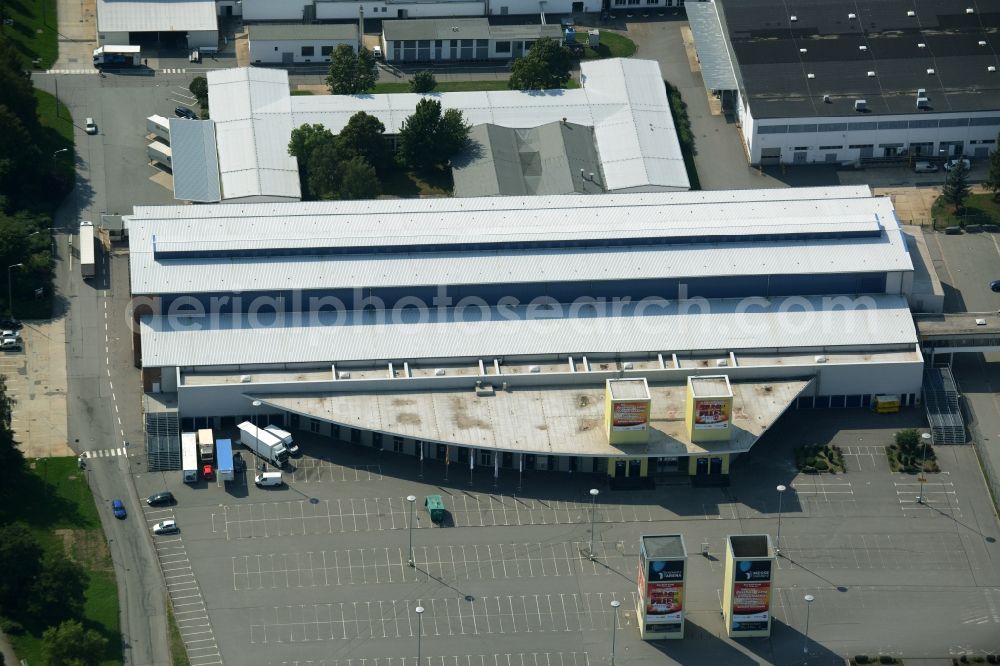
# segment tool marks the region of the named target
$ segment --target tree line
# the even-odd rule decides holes
[[[51,245],[48,229],[52,226],[52,217],[55,207],[72,188],[73,174],[73,151],[55,148],[63,144],[54,130],[43,125],[39,117],[39,106],[26,64],[13,43],[0,33],[0,156],[0,268],[20,264],[13,287],[15,299],[29,297],[38,288],[46,289],[50,285],[53,272]],[[2,290],[2,297],[6,300],[8,290]]]

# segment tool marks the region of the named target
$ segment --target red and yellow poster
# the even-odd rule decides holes
[[[694,428],[699,429],[717,429],[729,427],[730,413],[731,406],[728,400],[720,400],[703,399],[695,401]]]
[[[645,620],[647,624],[677,622],[681,621],[683,606],[683,582],[668,583],[662,582],[650,582],[647,587],[646,606],[646,616]]]
[[[751,561],[743,560],[737,562],[734,573],[731,622],[733,631],[764,631],[768,629],[769,623],[771,561]]]
[[[614,402],[612,408],[612,430],[617,431],[637,431],[646,429],[649,418],[649,402]]]

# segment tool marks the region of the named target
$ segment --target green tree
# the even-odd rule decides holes
[[[322,147],[328,146],[330,150],[335,150],[336,138],[332,133],[321,124],[305,124],[292,130],[288,150],[289,154],[297,159],[303,199],[315,198],[318,194],[312,188],[314,180],[310,170],[313,165],[313,154]]]
[[[440,101],[425,98],[419,101],[413,114],[404,121],[399,132],[399,142],[400,156],[406,165],[415,169],[427,169],[444,164],[466,145],[471,127],[465,123],[461,112],[457,110],[449,110],[443,116]]]
[[[30,597],[30,590],[42,567],[42,548],[28,528],[22,523],[10,523],[0,527],[0,571],[5,572],[0,578],[0,610],[3,614],[23,620],[26,607],[25,601]]]
[[[197,99],[200,107],[204,109],[208,109],[208,87],[207,78],[203,76],[196,76],[189,85],[189,90]]]
[[[27,601],[30,615],[45,625],[55,625],[63,621],[82,615],[88,576],[81,566],[64,556],[53,556],[45,557],[41,571],[36,578]]]
[[[332,94],[356,94],[364,92],[374,87],[378,74],[378,68],[374,57],[368,49],[363,47],[356,54],[352,47],[342,43],[333,51],[326,82]]]
[[[991,190],[994,194],[994,200],[1000,198],[1000,149],[995,149],[990,157],[990,169],[986,180],[984,184],[987,189]],[[1000,140],[1000,134],[997,139]]]
[[[410,91],[414,93],[419,93],[423,94],[432,92],[437,87],[437,81],[433,74],[429,71],[424,70],[416,73],[413,78],[409,81]]]
[[[385,127],[378,118],[363,112],[358,112],[351,117],[346,125],[337,136],[337,140],[345,154],[358,156],[363,158],[378,170],[384,167],[387,161],[387,153],[384,136]]]
[[[340,164],[340,185],[338,193],[340,199],[348,200],[369,199],[375,199],[381,192],[381,187],[375,169],[364,157],[355,156]]]
[[[81,623],[75,620],[70,620],[62,623],[57,627],[49,627],[43,634],[43,641],[46,666],[96,666],[103,661],[104,652],[107,646],[107,640],[96,631],[91,629],[85,629]]]
[[[345,155],[337,143],[333,142],[320,144],[310,155],[307,164],[307,178],[309,195],[315,199],[331,199],[336,198],[340,188],[341,165],[345,160]]]
[[[954,205],[956,212],[960,211],[963,207],[964,202],[970,194],[970,190],[968,182],[968,169],[965,165],[965,162],[960,158],[948,174],[942,191],[942,195],[946,201]]]
[[[509,89],[522,90],[549,89],[562,87],[570,80],[571,52],[559,42],[550,38],[544,38],[537,41],[525,56],[514,61],[511,67],[511,75],[508,83]]]

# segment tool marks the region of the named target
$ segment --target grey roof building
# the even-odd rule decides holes
[[[471,132],[469,148],[452,163],[456,197],[510,195],[542,195],[604,192],[604,180],[592,128],[574,123],[558,121],[530,129],[511,129],[492,124],[476,125]]]

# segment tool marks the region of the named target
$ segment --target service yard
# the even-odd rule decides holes
[[[633,664],[662,663],[665,656],[679,663],[795,663],[808,647],[809,664],[837,663],[856,654],[939,657],[1000,651],[1000,570],[996,539],[1000,533],[971,446],[936,448],[942,473],[928,475],[920,504],[917,477],[889,472],[884,450],[896,429],[918,425],[921,415],[913,411],[897,415],[827,410],[791,413],[735,467],[730,489],[692,488],[684,477],[670,478],[655,491],[612,491],[599,484],[593,561],[590,557],[590,475],[526,473],[520,493],[516,473],[504,471],[495,490],[491,469],[473,471],[453,463],[449,468],[428,464],[420,480],[419,463],[411,458],[295,433],[305,455],[292,460],[281,489],[212,482],[184,486],[176,473],[139,475],[139,494],[169,489],[179,498],[176,506],[145,509],[149,524],[176,516],[181,534],[156,537],[160,561],[194,666],[216,662],[253,664],[400,665],[420,653],[428,666],[586,666],[608,662],[615,600],[621,601],[616,634],[618,661]],[[772,639],[726,640],[720,613],[723,541],[728,534],[777,532],[777,484],[790,488],[783,496],[781,549],[772,601]],[[687,633],[683,641],[641,642],[635,624],[639,535],[683,533],[689,554],[686,595]],[[844,452],[847,474],[798,475],[791,459],[794,444],[837,443]],[[442,494],[449,514],[444,527],[432,523],[421,505],[427,494]],[[418,497],[412,510],[414,568],[407,565],[411,494]],[[814,594],[808,639],[805,634],[805,594]],[[925,620],[928,604],[936,610],[933,632]]]

